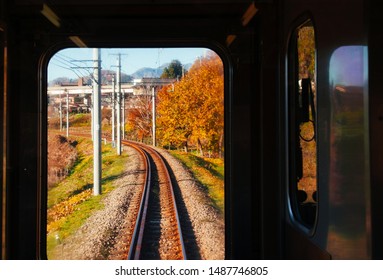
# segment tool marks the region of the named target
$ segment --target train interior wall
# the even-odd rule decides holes
[[[152,7],[148,1],[132,1],[133,5],[117,6],[117,0],[95,6],[88,3],[82,6],[71,0],[56,7],[63,23],[59,29],[40,14],[43,1],[16,1],[0,0],[0,37],[3,54],[0,111],[2,145],[0,149],[2,172],[1,177],[2,259],[39,259],[44,255],[46,208],[47,146],[46,115],[47,67],[50,57],[60,49],[75,46],[68,36],[79,36],[90,47],[209,47],[221,56],[225,67],[225,185],[226,259],[239,259],[331,258],[327,241],[328,221],[326,217],[329,206],[326,197],[330,192],[330,145],[324,137],[330,131],[322,125],[321,140],[317,143],[322,152],[318,157],[322,194],[326,192],[320,209],[317,231],[309,236],[294,225],[287,209],[286,179],[285,120],[286,54],[288,41],[293,26],[303,14],[310,14],[317,29],[318,66],[318,91],[329,94],[329,62],[333,51],[341,45],[368,45],[369,95],[369,151],[371,169],[366,170],[372,183],[366,186],[367,205],[371,195],[371,221],[367,219],[364,231],[371,233],[371,246],[365,249],[371,258],[382,258],[382,195],[381,156],[382,124],[381,71],[380,67],[382,42],[380,14],[373,1],[338,1],[264,0],[255,2],[258,12],[248,24],[241,24],[241,18],[252,1],[210,1],[207,5],[198,6],[191,0],[181,4],[169,5],[168,1],[160,1]],[[331,96],[324,95],[318,103],[322,114],[321,120],[331,120]],[[342,14],[343,6],[351,7],[351,14]],[[227,43],[228,35],[234,35],[234,41]]]
[[[50,56],[61,48],[74,46],[67,36],[78,35],[92,47],[120,47],[201,46],[213,48],[223,58],[226,74],[225,94],[226,172],[226,224],[226,259],[280,258],[280,215],[279,210],[280,196],[277,189],[278,181],[273,163],[276,158],[275,141],[276,105],[275,101],[277,50],[277,6],[269,3],[263,4],[258,15],[245,27],[239,20],[250,2],[241,0],[239,5],[233,5],[237,9],[234,14],[230,5],[226,5],[223,13],[216,13],[213,8],[197,9],[192,4],[193,12],[186,12],[186,19],[179,15],[177,8],[161,16],[152,10],[146,15],[148,6],[138,7],[138,14],[127,18],[121,10],[116,17],[101,8],[78,11],[71,15],[72,6],[60,6],[64,27],[56,28],[40,14],[41,5],[35,5],[22,1],[1,1],[2,12],[1,17],[7,28],[7,61],[9,66],[6,77],[8,86],[6,98],[5,138],[7,157],[3,171],[6,193],[6,223],[3,227],[3,259],[39,259],[43,255],[46,191],[47,142],[46,119],[46,100],[44,93],[47,89],[47,66]],[[233,32],[237,37],[229,47],[226,43],[227,36]],[[129,34],[123,35],[122,30],[129,30]]]
[[[383,149],[382,145],[383,137],[383,96],[382,91],[383,83],[382,79],[383,75],[383,70],[381,66],[381,61],[383,61],[383,55],[382,51],[383,45],[383,35],[382,31],[383,25],[379,11],[376,9],[375,2],[370,0],[366,7],[367,19],[365,23],[367,27],[367,31],[369,35],[368,41],[369,51],[369,100],[370,138],[371,186],[372,232],[371,240],[372,244],[372,258],[377,259],[383,259],[383,241],[381,237],[383,234],[383,215],[381,215],[383,206],[382,202],[383,196],[383,173],[381,172],[383,168]]]

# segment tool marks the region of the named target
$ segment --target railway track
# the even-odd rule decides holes
[[[178,260],[183,259],[187,259],[175,197],[171,180],[167,167],[162,157],[157,151],[150,147],[136,142],[122,140],[122,144],[129,146],[137,150],[143,159],[144,164],[145,176],[143,189],[141,197],[134,198],[130,216],[132,220],[136,219],[130,226],[126,228],[126,234],[122,246],[117,251],[117,255],[124,256],[131,260],[148,259]],[[89,133],[85,132],[71,131],[71,135],[86,137],[90,137]],[[104,136],[107,140],[107,135]]]
[[[134,260],[145,259],[162,259],[173,260],[186,259],[186,255],[178,213],[173,188],[168,170],[160,154],[150,147],[133,142],[127,141],[123,141],[123,145],[128,145],[138,150],[145,160],[146,174],[145,184],[142,195],[135,225],[129,248],[128,259]]]

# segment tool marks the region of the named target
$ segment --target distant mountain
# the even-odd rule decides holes
[[[77,85],[79,84],[78,79],[71,79],[64,77],[60,77],[49,82],[49,86],[58,85]],[[112,83],[112,77],[116,75],[116,72],[111,70],[101,70],[102,84],[104,85],[106,84],[111,85]],[[123,83],[127,83],[133,81],[133,77],[124,73],[121,73],[121,82]],[[92,80],[91,76],[86,76],[82,77],[83,82],[81,83],[84,85],[92,85]]]
[[[164,70],[164,68],[168,67],[170,63],[166,63],[157,68],[144,67],[139,69],[130,75],[135,79],[146,78],[157,78],[161,76]],[[188,71],[192,65],[192,63],[187,63],[189,64],[184,65],[185,70]]]
[[[160,77],[163,72],[165,67],[168,67],[170,63],[166,63],[157,68],[144,67],[139,69],[133,73],[129,75],[125,74],[126,73],[121,73],[121,79],[122,83],[130,82],[134,79],[147,78],[156,78]],[[75,85],[78,84],[78,79],[70,79],[65,77],[61,77],[56,79],[49,82],[49,86],[58,85],[71,84]],[[113,75],[116,71],[108,70],[102,70],[102,84],[111,84]],[[82,78],[84,85],[91,85],[92,81],[90,76],[86,76]],[[185,71],[189,71],[193,63],[189,63],[184,65]]]
[[[135,79],[144,78],[153,78],[160,77],[165,67],[166,67],[170,64],[168,63],[166,63],[157,68],[144,67],[139,69],[130,75]]]

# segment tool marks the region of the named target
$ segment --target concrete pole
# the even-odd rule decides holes
[[[115,144],[115,106],[115,94],[116,96],[115,87],[115,78],[113,75],[112,80],[112,143]]]
[[[66,103],[67,107],[66,122],[66,136],[68,139],[69,135],[69,92],[66,88],[65,90],[66,94]]]
[[[93,96],[91,99],[90,109],[91,111],[91,131],[92,141],[94,141],[94,93]],[[94,92],[94,89],[93,90]]]
[[[126,140],[125,139],[125,92],[123,92],[121,96],[122,98],[122,139]]]
[[[59,104],[59,109],[60,125],[60,130],[61,132],[63,127],[62,118],[62,106],[61,91],[59,94],[60,103]]]
[[[117,155],[121,155],[121,56],[122,55],[118,54],[118,60],[117,81],[116,80],[117,85],[117,130]]]
[[[94,154],[93,158],[94,162],[93,179],[93,195],[101,195],[101,174],[102,170],[101,161],[101,54],[100,49],[94,47],[93,52],[93,65],[94,63],[93,92],[94,99],[93,106],[93,138],[93,150]]]
[[[156,104],[155,89],[153,85],[152,92],[152,128],[153,138],[152,136],[153,142],[153,146],[156,146]]]

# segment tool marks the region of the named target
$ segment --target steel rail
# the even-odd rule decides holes
[[[130,146],[137,150],[142,156],[144,160],[145,170],[146,170],[145,175],[145,182],[141,199],[140,205],[134,230],[132,236],[128,256],[128,260],[135,260],[139,259],[141,252],[143,236],[146,219],[148,206],[150,188],[151,184],[151,166],[148,155],[143,149],[138,146],[131,143],[124,143]]]
[[[150,150],[158,156],[163,167],[166,172],[166,178],[170,187],[171,196],[172,200],[173,207],[175,214],[177,225],[178,232],[181,245],[182,255],[184,260],[187,260],[186,250],[185,249],[182,232],[179,215],[178,213],[174,190],[170,174],[163,158],[159,152],[158,152],[154,149],[150,147],[145,147]]]
[[[157,151],[150,147],[130,141],[124,140],[123,139],[122,143],[130,146],[138,150],[145,155],[145,161],[147,162],[148,166],[147,170],[151,170],[149,161],[148,154],[153,154],[159,159],[163,169],[166,171],[165,174],[168,185],[170,189],[171,198],[172,202],[171,202],[175,217],[176,221],[178,237],[180,242],[182,258],[186,261],[187,257],[182,234],[181,226],[174,193],[172,181],[167,167],[161,155]],[[147,212],[149,196],[150,186],[145,186],[145,190],[143,196],[141,200],[141,204],[140,209],[138,214],[135,228],[130,246],[128,257],[129,260],[136,260],[140,259],[141,250],[143,237],[145,229],[145,224]],[[151,184],[151,179],[146,183]]]
[[[176,220],[178,237],[180,242],[182,259],[186,260],[187,258],[185,247],[183,239],[181,226],[172,182],[168,169],[161,154],[151,147],[131,141],[126,140],[122,140],[122,144],[127,145],[135,149],[140,153],[144,160],[145,170],[146,170],[143,191],[140,202],[140,205],[129,248],[127,260],[139,260],[140,258],[145,227],[149,201],[150,191],[152,183],[152,170],[149,158],[150,152],[156,156],[159,159],[165,174],[171,194],[172,206]],[[74,132],[73,135],[82,136],[83,133]],[[89,137],[89,134],[85,133],[83,135]]]

